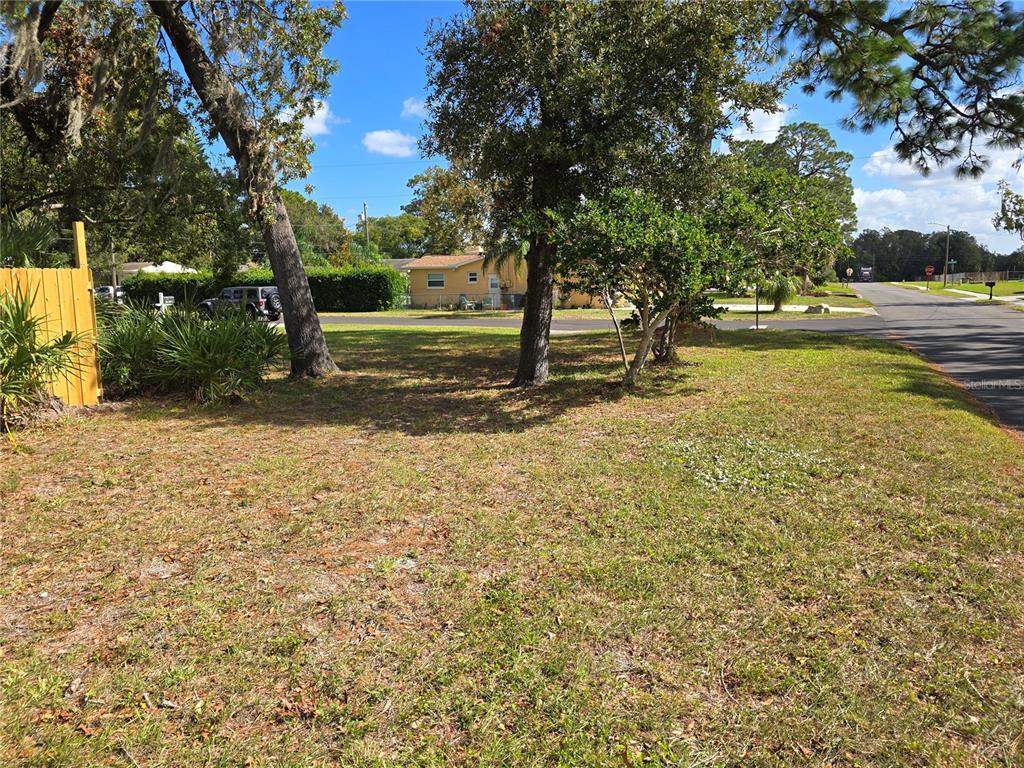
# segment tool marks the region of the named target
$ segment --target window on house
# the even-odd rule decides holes
[[[478,282],[478,273],[474,271],[468,273],[468,284],[474,284]]]
[[[445,277],[444,273],[427,273],[427,288],[445,288]]]

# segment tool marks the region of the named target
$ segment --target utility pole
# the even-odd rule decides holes
[[[950,235],[950,225],[947,223],[947,231],[945,255],[944,277],[943,282],[943,287],[946,288],[949,268],[949,257]]]
[[[363,204],[363,212],[362,217],[364,225],[365,243],[368,248],[370,243],[369,236],[369,228],[367,212],[367,205],[365,201]]]
[[[946,236],[945,262],[943,272],[943,288],[945,288],[947,284],[950,261],[949,260],[950,235],[951,227],[952,225],[946,224],[947,238]],[[927,222],[931,224],[942,226],[939,222]]]

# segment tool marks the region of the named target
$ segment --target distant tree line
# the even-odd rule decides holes
[[[837,261],[837,273],[842,275],[847,267],[854,266],[872,267],[876,280],[891,281],[922,279],[926,265],[933,265],[937,274],[941,274],[945,263],[946,245],[946,231],[924,233],[908,229],[892,230],[868,230],[861,232],[853,242],[851,257]],[[953,263],[950,272],[1024,271],[1024,247],[1008,254],[997,254],[979,242],[969,232],[953,230],[949,237],[949,258]]]

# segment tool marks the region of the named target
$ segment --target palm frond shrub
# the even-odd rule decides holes
[[[259,387],[272,365],[283,358],[287,346],[285,337],[266,323],[252,319],[242,312],[218,314],[207,321],[194,312],[172,311],[160,316],[158,339],[154,353],[153,366],[145,378],[157,388],[183,392],[200,401],[237,399]]]
[[[286,338],[267,323],[252,319],[242,312],[223,312],[206,319],[189,309],[175,308],[162,314],[142,304],[108,305],[98,315],[100,330],[100,352],[105,391],[112,397],[137,395],[149,391],[184,394],[199,401],[239,399],[257,388],[274,365],[284,360],[287,349]]]
[[[132,302],[122,305],[107,301],[97,301],[98,345],[105,396],[114,398],[127,397],[140,394],[146,386],[146,374],[151,367],[159,337],[158,313],[156,309],[145,304]]]
[[[762,277],[758,282],[758,291],[760,295],[760,300],[770,301],[773,305],[773,312],[779,312],[785,302],[797,295],[797,286],[794,279],[778,271],[772,274]]]
[[[56,241],[57,233],[52,224],[43,218],[29,216],[24,213],[18,217],[0,219],[0,266],[17,267],[44,267],[53,266],[54,256],[50,253]]]
[[[0,294],[0,424],[8,430],[14,423],[26,421],[34,409],[47,399],[47,385],[61,377],[70,377],[79,368],[81,335],[68,331],[56,338],[44,341],[46,317],[33,313],[34,295],[20,288]]]

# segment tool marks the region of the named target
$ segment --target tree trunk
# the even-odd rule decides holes
[[[338,371],[324,338],[286,208],[279,195],[273,195],[274,210],[259,217],[264,222],[262,234],[280,295],[291,358],[291,372],[293,377],[307,376],[320,377]]]
[[[517,373],[510,385],[517,387],[542,385],[547,381],[549,370],[548,354],[553,304],[555,247],[549,241],[546,233],[542,232],[531,237],[529,252],[526,257],[527,265],[527,291],[520,337],[520,354]]]
[[[678,329],[678,311],[673,311],[667,316],[662,326],[662,332],[655,331],[655,342],[652,346],[655,362],[663,364],[672,364],[678,362],[676,348]]]
[[[610,314],[611,320],[615,329],[620,349],[624,371],[628,371],[629,367],[628,363],[626,350],[620,323],[615,314],[614,309],[607,290],[602,293],[603,300]]]
[[[655,332],[668,315],[669,311],[663,311],[656,316],[643,331],[639,345],[632,361],[622,381],[623,388],[631,389],[635,386],[637,379],[644,366],[653,344]]]
[[[291,375],[319,377],[336,371],[320,326],[289,218],[271,179],[266,179],[259,171],[256,147],[260,144],[255,125],[243,111],[232,107],[243,98],[226,74],[217,67],[203,47],[201,38],[178,4],[161,0],[149,0],[149,5],[173,45],[188,78],[236,164],[242,186],[250,195],[254,217],[261,230],[275,279],[279,287],[291,359]]]
[[[809,272],[804,272],[801,276],[801,294],[806,295],[810,294],[814,287]]]

